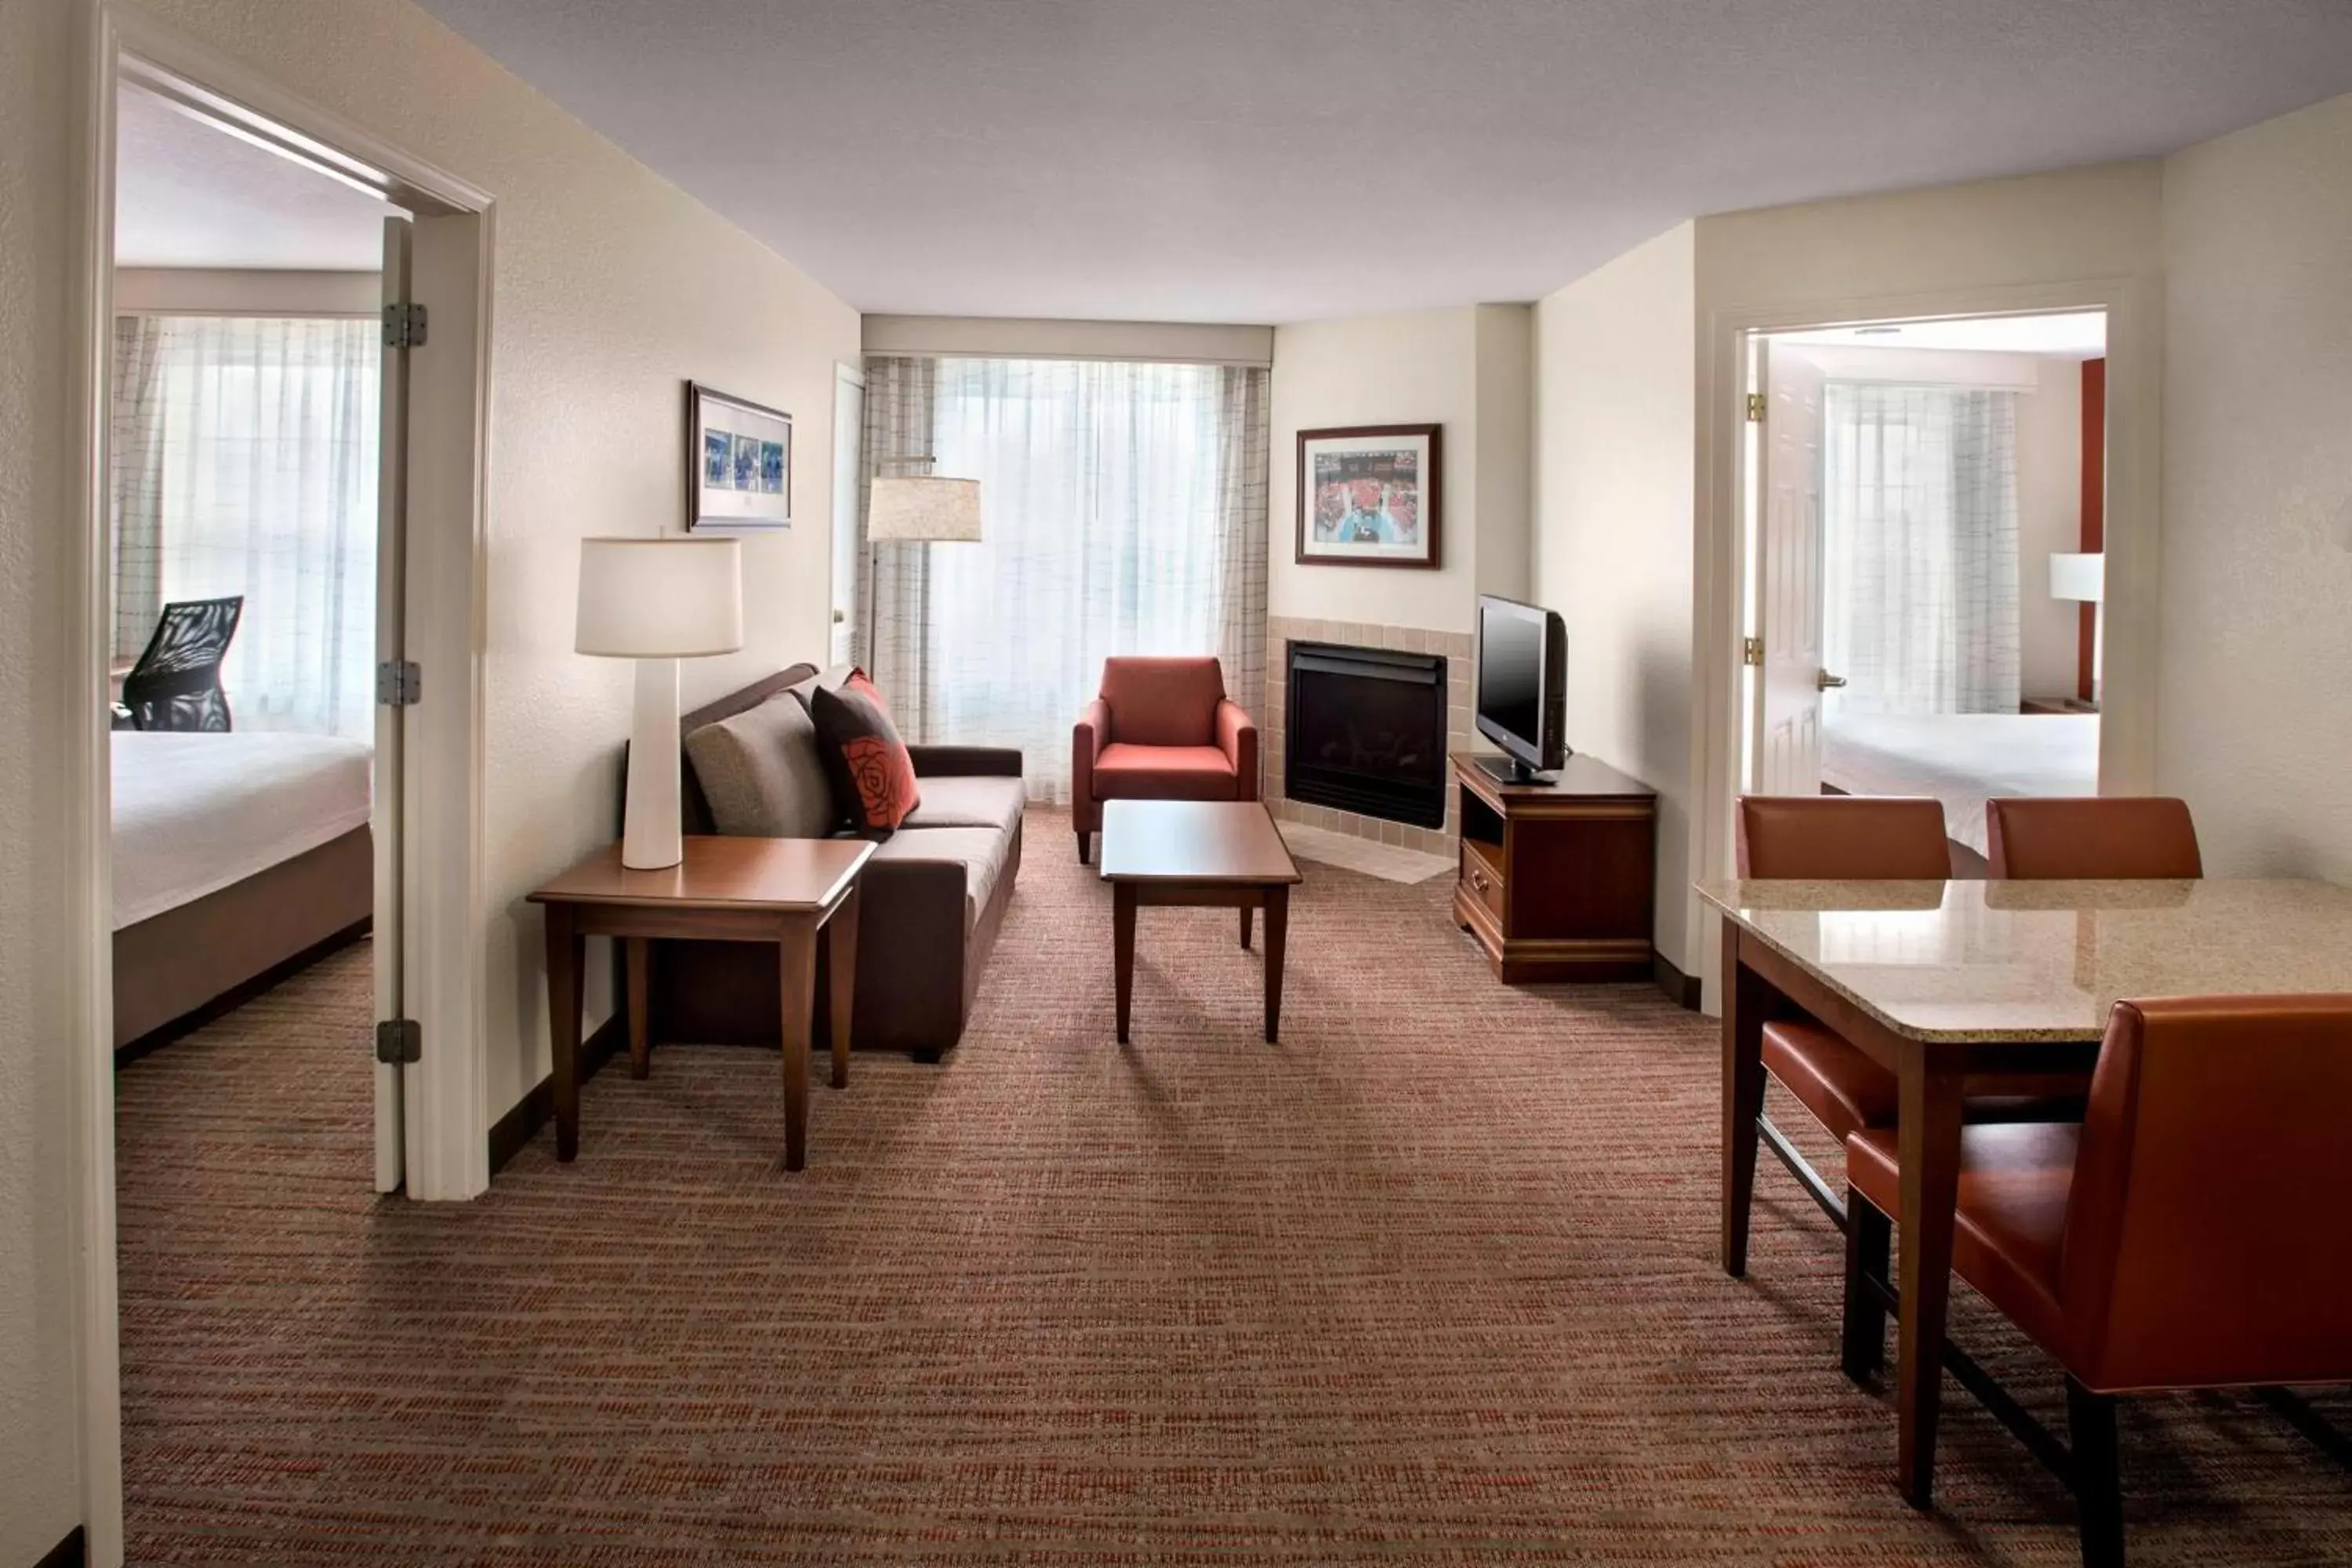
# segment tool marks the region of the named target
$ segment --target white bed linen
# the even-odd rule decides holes
[[[1987,852],[1985,802],[1995,796],[2084,796],[2097,794],[2099,716],[2093,714],[1964,714],[1927,716],[1842,714],[1823,717],[1822,781],[1853,795],[1932,795],[1944,805],[1948,836],[1981,855]]]
[[[361,742],[324,735],[271,731],[218,733],[119,731],[112,735],[114,928],[121,929],[214,892],[369,823],[372,805],[372,747]]]

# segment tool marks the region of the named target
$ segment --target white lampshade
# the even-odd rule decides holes
[[[733,539],[665,537],[593,537],[582,540],[575,651],[584,655],[648,658],[702,657],[736,651],[743,643],[740,542]]]
[[[2080,553],[2054,552],[2050,556],[2050,595],[2057,600],[2100,603],[2104,595],[2104,555],[2098,552]]]
[[[873,480],[868,521],[869,538],[877,541],[978,542],[982,538],[979,482],[973,479],[929,476],[877,477]]]

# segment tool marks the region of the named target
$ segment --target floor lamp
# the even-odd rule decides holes
[[[662,537],[583,539],[575,647],[579,654],[636,659],[635,702],[628,755],[622,859],[628,869],[661,869],[683,859],[678,658],[731,653],[742,646],[740,543],[734,539]]]
[[[981,542],[982,534],[979,480],[932,476],[877,476],[872,481],[867,523],[868,540],[877,547],[883,542]],[[866,657],[869,665],[877,662],[879,585],[877,574],[870,573],[868,632]],[[868,563],[878,563],[878,549]]]

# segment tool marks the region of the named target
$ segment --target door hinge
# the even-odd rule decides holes
[[[1743,639],[1743,663],[1748,666],[1759,667],[1765,663],[1765,651],[1763,639],[1759,637],[1749,636]]]
[[[421,667],[414,661],[383,661],[377,666],[376,683],[377,700],[380,705],[397,707],[415,705],[421,700]]]
[[[1748,422],[1760,423],[1765,421],[1769,404],[1767,394],[1757,392],[1747,395],[1746,417]]]
[[[375,1057],[379,1063],[388,1065],[407,1065],[421,1062],[421,1026],[417,1021],[404,1017],[380,1021],[376,1026]]]
[[[424,305],[413,303],[399,303],[383,306],[383,346],[389,348],[408,348],[425,345],[427,335],[427,311]]]

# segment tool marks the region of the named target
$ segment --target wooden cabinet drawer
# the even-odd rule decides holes
[[[1499,847],[1465,837],[1461,843],[1460,880],[1499,922],[1505,919],[1504,875]]]

